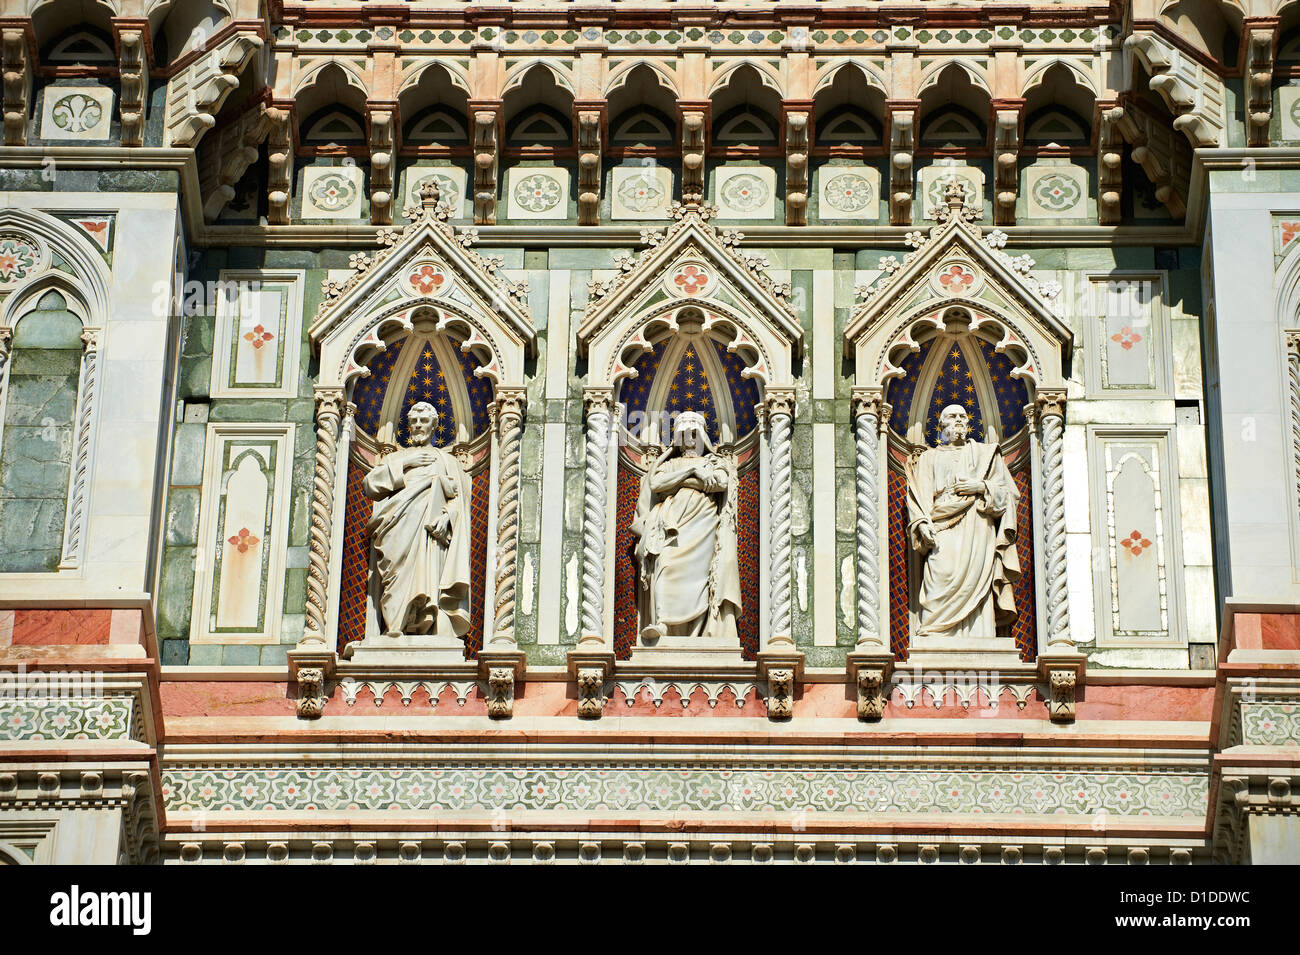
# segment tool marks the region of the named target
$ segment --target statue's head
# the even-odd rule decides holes
[[[697,412],[688,410],[680,413],[677,417],[673,427],[673,445],[680,445],[683,449],[697,454],[712,450],[711,442],[708,436],[707,422],[703,415]]]
[[[408,444],[412,446],[422,446],[431,444],[433,436],[437,429],[439,416],[437,411],[431,403],[421,401],[411,406],[407,414]]]
[[[940,413],[938,422],[940,438],[942,443],[959,445],[964,444],[969,435],[970,427],[969,417],[965,409],[960,405],[953,404],[945,407]]]

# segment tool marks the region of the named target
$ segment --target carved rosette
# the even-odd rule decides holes
[[[612,389],[587,389],[583,396],[586,415],[586,454],[584,478],[584,498],[581,644],[605,644],[605,631],[603,616],[606,579],[605,565],[608,468],[608,447],[611,433]]]
[[[771,613],[769,647],[783,646],[794,647],[791,632],[792,593],[791,572],[791,493],[792,489],[791,450],[794,403],[793,390],[769,389],[766,405],[770,447],[771,469],[770,565]]]
[[[333,522],[334,492],[336,470],[337,444],[343,407],[343,392],[341,388],[318,388],[315,393],[315,411],[317,442],[314,468],[304,633],[300,646],[325,645],[328,610],[328,576]]]
[[[1073,649],[1070,633],[1066,570],[1066,543],[1064,505],[1063,445],[1065,399],[1063,394],[1042,393],[1037,397],[1036,408],[1040,431],[1041,475],[1045,498],[1044,507],[1046,592],[1048,608],[1047,646],[1056,649]]]
[[[496,413],[499,447],[498,513],[497,520],[497,577],[495,595],[494,633],[489,643],[495,647],[514,648],[516,644],[514,633],[516,574],[519,521],[520,471],[520,452],[523,416],[526,400],[523,390],[515,388],[499,388],[497,392]]]

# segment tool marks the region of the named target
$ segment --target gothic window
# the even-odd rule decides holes
[[[890,593],[890,631],[894,653],[906,656],[917,568],[909,565],[910,552],[906,546],[906,489],[905,466],[908,456],[939,443],[939,415],[946,406],[960,403],[971,418],[971,437],[978,441],[999,443],[1020,495],[1017,505],[1018,548],[1022,575],[1014,589],[1019,617],[1010,630],[1023,659],[1033,659],[1036,649],[1034,610],[1032,495],[1030,436],[1026,409],[1029,399],[1024,381],[1011,376],[1016,363],[996,350],[996,343],[971,333],[956,335],[944,333],[921,340],[919,349],[901,363],[904,375],[891,381],[885,395],[893,410],[890,422],[888,481]]]
[[[86,65],[95,64],[116,65],[116,58],[114,54],[111,41],[94,30],[80,29],[68,33],[55,40],[41,58],[44,63],[54,65]]]
[[[334,146],[364,142],[363,122],[350,111],[339,109],[329,109],[315,115],[304,124],[303,145]]]
[[[1024,142],[1031,145],[1058,146],[1087,145],[1090,139],[1090,131],[1087,124],[1072,112],[1058,107],[1049,107],[1028,118],[1025,125]]]
[[[83,349],[81,320],[68,309],[66,300],[58,291],[49,291],[13,327],[10,358],[2,370],[3,433],[0,439],[0,540],[0,572],[52,572],[59,569],[63,551],[73,457],[75,452],[78,393]]]

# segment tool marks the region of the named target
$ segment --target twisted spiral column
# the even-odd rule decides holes
[[[80,336],[83,344],[78,401],[76,450],[73,465],[73,478],[66,522],[60,568],[69,568],[77,565],[82,543],[82,528],[90,445],[92,414],[96,399],[100,327],[85,327]]]
[[[1043,394],[1036,401],[1041,430],[1040,447],[1042,484],[1044,493],[1046,595],[1048,603],[1048,647],[1073,647],[1070,635],[1066,564],[1063,463],[1064,395]]]
[[[792,646],[791,625],[791,599],[792,595],[791,572],[791,446],[794,400],[792,391],[769,391],[767,406],[771,467],[770,565],[771,615],[769,646]]]
[[[520,456],[523,412],[526,400],[523,390],[500,388],[497,397],[497,422],[500,453],[499,466],[497,536],[497,577],[495,595],[494,632],[490,644],[500,647],[515,647],[514,632],[516,576],[519,522],[520,474]]]
[[[1300,498],[1300,331],[1287,331],[1286,338],[1291,405],[1292,438],[1293,444],[1292,449],[1295,484],[1298,498]]]
[[[888,406],[883,403],[881,394],[855,391],[853,395],[853,407],[856,435],[857,571],[857,645],[859,649],[884,648],[880,624],[879,556],[880,550],[878,503],[878,444],[881,421],[888,414]]]
[[[328,615],[328,584],[333,518],[337,442],[344,394],[340,387],[317,388],[315,395],[315,413],[317,440],[314,468],[304,633],[301,644],[326,644],[326,623]]]
[[[582,628],[580,644],[604,644],[605,545],[608,490],[608,445],[611,428],[612,392],[608,389],[589,389],[583,393],[586,418],[586,450],[584,496],[583,547],[581,614]]]

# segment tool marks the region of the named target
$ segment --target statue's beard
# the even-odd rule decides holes
[[[964,442],[968,435],[968,431],[964,426],[956,425],[944,429],[942,433],[942,439],[944,444],[952,444]]]
[[[427,429],[411,429],[409,436],[409,443],[414,446],[423,446],[431,443],[433,433],[431,428]]]

